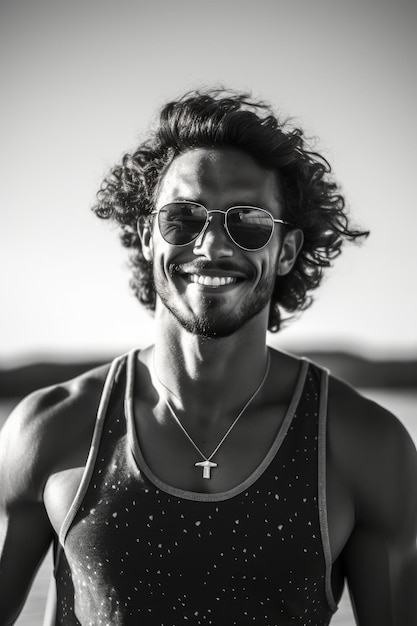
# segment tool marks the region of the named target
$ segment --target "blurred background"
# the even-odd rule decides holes
[[[362,247],[348,246],[317,292],[315,305],[278,335],[267,338],[273,346],[314,357],[398,414],[417,441],[415,422],[417,335],[416,315],[417,221],[415,185],[417,8],[413,0],[285,0],[117,0],[2,0],[0,8],[0,44],[2,100],[0,271],[0,413],[2,421],[23,394],[152,341],[152,320],[129,292],[126,256],[113,229],[89,211],[102,178],[125,151],[133,149],[145,134],[162,104],[192,88],[221,85],[249,91],[270,102],[283,117],[290,116],[318,141],[315,146],[329,159],[346,195],[353,220],[372,234]],[[40,624],[49,560],[42,569],[19,625]],[[334,624],[354,624],[346,601]]]

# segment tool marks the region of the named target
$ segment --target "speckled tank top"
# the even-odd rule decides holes
[[[132,415],[132,391],[137,353],[133,352],[113,362],[104,388],[91,448],[82,482],[61,531],[56,554],[55,573],[57,592],[56,626],[88,625],[127,626],[194,626],[203,625],[226,626],[327,626],[336,607],[331,588],[331,562],[326,514],[325,481],[325,453],[327,372],[305,360],[301,360],[298,378],[291,403],[273,445],[256,471],[238,487],[224,493],[206,494],[180,490],[160,481],[148,467],[141,453]]]

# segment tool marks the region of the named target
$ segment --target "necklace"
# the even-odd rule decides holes
[[[259,385],[241,410],[211,454],[207,457],[196,444],[187,431],[176,414],[171,404],[167,398],[163,398],[173,418],[189,441],[204,460],[200,462],[195,463],[195,467],[201,467],[203,471],[202,476],[205,479],[211,479],[211,469],[218,467],[217,463],[216,463],[211,460],[215,455],[238,422],[240,418],[262,388],[269,372],[270,362],[270,354],[268,350],[267,363],[263,377]],[[153,369],[155,376],[158,381],[166,390],[170,391],[168,387],[161,381],[157,373],[155,365],[155,352],[153,352]]]

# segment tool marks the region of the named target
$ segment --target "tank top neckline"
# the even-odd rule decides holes
[[[126,374],[126,385],[124,401],[124,405],[129,445],[135,462],[138,468],[156,488],[167,494],[181,499],[205,502],[218,502],[230,499],[249,489],[263,474],[276,456],[287,434],[292,422],[303,391],[309,366],[309,360],[300,357],[300,366],[292,397],[274,441],[263,460],[248,478],[231,489],[222,492],[208,493],[190,491],[175,487],[163,481],[155,475],[147,463],[141,451],[136,429],[134,415],[134,386],[137,357],[139,351],[135,349],[130,352],[127,357]]]

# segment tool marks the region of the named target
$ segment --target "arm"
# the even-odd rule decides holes
[[[36,572],[43,559],[54,536],[59,530],[78,486],[78,481],[87,457],[95,423],[97,407],[108,370],[108,364],[59,385],[35,392],[21,402],[8,419],[0,434],[0,626],[8,626],[16,620],[22,608]],[[61,482],[56,501],[49,503],[48,513],[45,507],[47,502],[45,486],[50,478],[68,470],[72,473],[70,489],[65,481]]]
[[[0,624],[7,626],[16,620],[23,606],[35,575],[47,551],[53,536],[53,532],[43,504],[42,496],[48,462],[48,455],[44,456],[48,441],[45,436],[48,423],[48,413],[56,399],[56,392],[47,391],[33,394],[20,403],[8,419],[0,434]]]
[[[358,626],[415,626],[417,622],[417,552],[416,547],[417,525],[417,455],[413,442],[399,421],[376,404],[363,400],[356,407],[356,416],[353,420],[352,439],[346,441],[349,458],[349,476],[355,503],[356,521],[352,534],[344,550],[343,557],[352,603]]]

